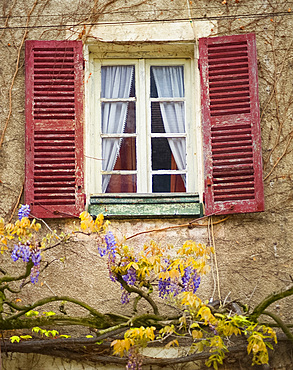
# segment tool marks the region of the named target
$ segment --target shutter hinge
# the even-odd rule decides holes
[[[208,186],[212,186],[212,179],[209,177],[207,177],[206,182],[207,187]]]
[[[200,59],[198,59],[198,68],[200,71]]]

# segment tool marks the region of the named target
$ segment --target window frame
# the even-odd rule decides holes
[[[130,51],[126,56],[120,54],[116,57],[106,58],[96,52],[88,52],[86,60],[88,60],[86,71],[85,85],[86,89],[86,112],[85,149],[86,171],[85,175],[86,181],[86,192],[89,203],[91,195],[106,195],[101,192],[101,182],[102,176],[98,175],[101,169],[101,161],[102,155],[101,150],[100,127],[101,108],[99,92],[99,86],[101,86],[101,66],[106,65],[135,65],[136,91],[138,96],[149,96],[150,88],[150,66],[154,65],[184,65],[185,105],[186,142],[187,154],[186,168],[187,176],[187,193],[178,193],[183,195],[192,194],[196,195],[200,194],[202,199],[203,178],[201,143],[200,108],[200,90],[199,77],[194,58],[194,48],[193,52],[175,57],[169,53],[163,54],[158,58],[156,53],[151,52],[144,58],[134,53],[133,58]],[[139,99],[136,103],[136,117],[147,123],[144,130],[150,129],[150,109],[151,99]],[[142,175],[137,177],[137,195],[151,194],[161,196],[171,194],[169,193],[150,193],[152,178],[151,171],[148,171],[148,185],[145,186],[146,182]],[[137,150],[137,171],[141,173],[146,172],[146,159],[145,150]],[[151,150],[151,136],[156,136],[145,130],[145,134],[138,133],[136,145],[139,147],[145,146],[145,136],[149,139],[148,150]],[[123,196],[123,193],[113,193],[112,196]],[[150,153],[148,153],[148,168],[150,168]],[[141,80],[147,81],[142,87]],[[137,118],[137,126],[144,127],[139,123]],[[192,93],[195,91],[199,92],[196,94]]]

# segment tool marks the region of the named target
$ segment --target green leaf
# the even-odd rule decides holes
[[[20,338],[23,339],[30,339],[33,338],[29,335],[21,335]]]
[[[60,333],[56,330],[49,330],[48,332],[49,336],[51,333],[52,337],[55,337]]]
[[[70,338],[71,338],[71,335],[60,335],[59,338],[67,338],[65,339]]]
[[[37,327],[33,327],[32,330],[33,332],[38,333],[42,330],[41,328]]]
[[[86,338],[93,338],[93,335],[86,335]]]
[[[198,323],[194,323],[190,325],[191,330],[193,328],[199,328],[200,326]]]
[[[27,312],[24,314],[28,317],[38,316],[39,312],[38,311],[34,311],[32,310]]]
[[[21,339],[19,336],[14,336],[10,337],[11,344],[12,342],[13,344],[16,340],[16,342],[20,342],[20,338]]]
[[[42,313],[46,316],[51,316],[56,315],[56,313],[52,311],[48,311],[50,312],[44,312]]]

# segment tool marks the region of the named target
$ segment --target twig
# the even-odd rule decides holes
[[[261,302],[255,307],[253,311],[249,317],[250,320],[255,321],[256,321],[261,314],[265,311],[267,307],[276,301],[289,296],[293,294],[293,286],[291,286],[291,287],[283,291],[283,290],[279,292],[275,293],[273,293],[268,296]]]
[[[293,135],[291,134],[288,139],[287,143],[283,152],[278,158],[274,164],[270,172],[264,177],[264,181],[269,177],[276,167],[280,161],[286,154],[288,148],[293,138]]]
[[[9,224],[12,220],[14,216],[16,210],[19,204],[23,191],[24,187],[24,184],[23,184],[20,192],[15,205],[12,212],[10,217],[8,221]]]
[[[140,235],[154,232],[158,232],[165,231],[165,230],[178,228],[185,227],[198,227],[196,226],[207,227],[208,225],[208,223],[202,224],[194,224],[197,222],[201,220],[207,219],[211,216],[210,215],[208,216],[204,216],[195,220],[191,221],[188,223],[171,226],[166,227],[162,228],[152,229],[139,232],[128,237],[124,240],[128,240],[132,238],[136,237]],[[213,223],[214,225],[218,224],[227,220],[230,216],[228,216],[224,218]]]
[[[11,7],[5,21],[5,23],[3,27],[4,28],[0,36],[0,40],[1,39],[5,31],[6,26],[7,27],[9,19],[12,13],[12,11],[17,1],[18,0],[14,0],[14,2]]]
[[[9,90],[9,110],[8,115],[5,122],[1,137],[0,138],[0,147],[1,149],[3,143],[5,134],[12,114],[12,91],[16,77],[18,73],[20,60],[21,50],[28,33],[28,27],[27,29],[30,19],[30,17],[36,6],[39,0],[35,0],[35,1],[32,7],[27,16],[26,26],[25,27],[25,31],[22,39],[18,49],[18,52],[16,64],[16,69],[13,76]]]
[[[123,287],[127,292],[131,293],[135,293],[142,297],[143,298],[150,304],[153,309],[154,314],[159,316],[159,313],[158,308],[156,304],[152,298],[146,293],[140,289],[137,288],[133,286],[129,286],[123,278],[118,274],[116,274],[117,280]]]
[[[293,341],[293,336],[286,324],[283,322],[279,316],[269,311],[263,311],[263,314],[271,317],[283,331],[285,335],[286,335],[289,340]]]
[[[217,282],[218,296],[220,303],[221,305],[222,303],[220,287],[219,271],[218,266],[217,260],[216,247],[214,237],[213,224],[212,220],[212,216],[210,217],[211,233],[212,237],[212,241],[214,252],[215,265],[217,278]]]

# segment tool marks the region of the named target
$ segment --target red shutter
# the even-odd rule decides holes
[[[82,45],[81,41],[26,41],[26,156],[25,203],[30,204],[32,215],[43,218],[66,217],[77,216],[84,209],[83,190],[83,68]]]
[[[254,34],[241,35],[210,38],[203,38],[199,40],[202,99],[203,136],[205,179],[205,207],[207,215],[216,213],[221,214],[264,211],[264,206],[260,127],[258,93],[256,42]]]

